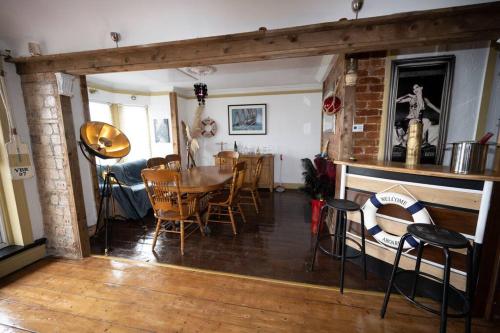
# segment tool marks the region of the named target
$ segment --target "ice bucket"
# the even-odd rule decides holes
[[[479,173],[483,173],[485,169],[489,144],[482,144],[475,141],[464,141],[452,143],[452,153],[450,167],[451,172],[460,174]]]

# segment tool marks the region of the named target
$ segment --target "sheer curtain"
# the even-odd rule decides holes
[[[97,121],[106,123],[111,124],[113,124],[113,118],[112,116],[110,104],[104,103],[94,102],[90,102],[89,104],[90,118],[92,121]]]

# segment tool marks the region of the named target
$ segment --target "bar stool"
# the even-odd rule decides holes
[[[321,209],[320,220],[315,247],[310,267],[310,271],[313,271],[318,248],[324,253],[335,259],[341,259],[340,286],[340,292],[343,293],[344,283],[344,268],[346,259],[352,259],[362,257],[363,270],[365,279],[367,279],[365,245],[365,237],[364,216],[361,207],[356,203],[352,201],[343,199],[329,199]],[[359,211],[361,218],[361,245],[357,240],[347,236],[347,212],[354,212]],[[321,236],[321,232],[326,225],[325,216],[326,210],[330,208],[337,211],[335,230],[333,234],[329,233]],[[347,239],[348,239],[359,247],[358,253],[348,256],[346,255]],[[320,243],[321,240],[333,237],[333,251],[331,252],[325,249]]]
[[[381,317],[384,318],[392,289],[393,288],[411,303],[434,314],[440,315],[440,332],[446,332],[447,322],[447,317],[465,317],[465,328],[466,332],[470,332],[471,328],[471,295],[473,295],[472,252],[472,247],[466,238],[459,233],[445,229],[439,227],[431,224],[414,223],[407,226],[407,233],[401,238],[396,255],[393,269],[381,311]],[[437,310],[427,306],[415,300],[418,276],[425,276],[443,284],[442,294],[441,309]],[[467,272],[466,289],[465,294],[449,284],[451,263],[450,249],[467,249]],[[445,260],[443,280],[429,274],[420,272],[420,266],[423,250],[425,244],[429,244],[443,249]],[[414,270],[397,270],[405,241],[410,236],[420,240],[417,251],[417,256]],[[448,299],[450,290],[458,295],[463,301],[462,313],[448,313]],[[396,282],[396,277],[402,274],[414,274],[412,287],[409,295],[406,294]]]

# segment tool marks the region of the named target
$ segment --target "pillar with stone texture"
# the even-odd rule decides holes
[[[60,257],[71,258],[80,258],[88,255],[89,251],[88,237],[85,233],[87,227],[82,225],[78,218],[76,200],[83,200],[83,197],[75,197],[75,188],[72,180],[61,101],[58,91],[55,73],[40,73],[36,74],[22,75],[21,79],[31,140],[33,160],[37,175],[37,180],[42,209],[44,229],[47,240],[47,248],[48,254]]]

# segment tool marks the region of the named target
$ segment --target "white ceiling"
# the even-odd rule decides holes
[[[281,87],[286,86],[297,86],[315,88],[321,88],[322,72],[328,70],[322,66],[323,56],[315,57],[309,57],[231,64],[217,65],[215,73],[203,77],[202,81],[206,83],[211,91],[216,90]],[[193,84],[198,81],[192,77],[176,69],[159,70],[88,75],[87,80],[89,85],[100,86],[121,90],[132,90],[148,92],[167,91],[175,89],[189,91],[193,89]]]
[[[112,31],[120,32],[123,39],[120,46],[135,45],[241,32],[254,31],[263,26],[271,29],[324,22],[335,21],[343,17],[355,18],[350,6],[351,0],[217,0],[104,0],[0,0],[0,47],[12,49],[15,55],[28,55],[27,43],[31,41],[40,42],[42,54],[47,54],[115,47],[108,34]],[[403,12],[486,2],[486,0],[365,0],[364,7],[360,13],[359,18]]]

